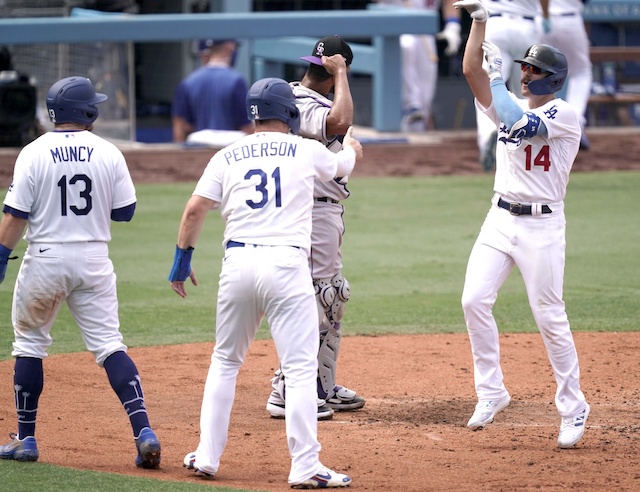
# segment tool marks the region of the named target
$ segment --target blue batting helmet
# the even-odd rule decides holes
[[[106,94],[96,93],[93,85],[88,78],[78,76],[74,76],[60,80],[52,85],[46,97],[46,104],[51,122],[59,124],[62,123],[75,123],[87,126],[91,125],[95,121],[98,116],[98,111],[95,105],[99,103],[104,102],[107,98]]]
[[[515,62],[521,63],[526,63],[539,68],[548,74],[545,78],[538,80],[532,81],[528,84],[528,88],[531,93],[535,95],[553,94],[559,92],[562,88],[567,77],[568,67],[566,57],[557,49],[551,46],[544,44],[535,44],[528,48],[524,58]]]
[[[300,128],[300,114],[295,102],[295,98],[291,88],[287,82],[278,78],[265,78],[257,81],[252,85],[247,95],[247,114],[249,119],[254,120],[263,120],[276,119],[288,124],[294,134],[297,134]]]

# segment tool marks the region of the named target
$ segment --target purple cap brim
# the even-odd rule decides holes
[[[307,56],[303,57],[300,57],[301,60],[305,60],[306,61],[313,64],[322,66],[322,59],[318,57],[314,56]]]

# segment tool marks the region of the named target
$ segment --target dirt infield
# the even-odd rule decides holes
[[[631,491],[640,489],[640,410],[638,385],[640,333],[611,334],[577,333],[575,337],[581,361],[583,388],[592,408],[585,436],[575,449],[559,450],[556,446],[559,419],[553,402],[555,385],[539,334],[501,336],[505,380],[514,400],[486,430],[473,432],[464,427],[475,405],[470,351],[466,335],[436,335],[365,337],[345,337],[341,353],[340,382],[359,390],[368,402],[361,411],[336,414],[333,420],[318,423],[324,464],[353,475],[352,489],[374,491],[411,491],[532,490]],[[181,466],[182,457],[197,446],[199,409],[212,344],[130,349],[141,373],[152,423],[164,447],[161,470],[137,470],[133,464],[135,449],[126,417],[106,378],[88,353],[53,356],[45,360],[46,384],[40,405],[38,431],[41,461],[62,466],[183,481],[201,481]],[[213,485],[273,491],[289,490],[286,483],[289,466],[283,421],[270,418],[264,409],[270,389],[269,379],[278,361],[271,341],[255,341],[240,375],[231,425],[229,443]],[[1,395],[0,428],[14,430],[15,414],[12,407],[12,360],[0,363]]]
[[[357,389],[368,401],[361,411],[336,414],[332,421],[318,423],[324,464],[353,476],[352,490],[383,491],[561,490],[622,491],[640,490],[640,391],[637,381],[640,370],[640,333],[576,333],[575,338],[580,359],[583,389],[592,408],[585,436],[575,449],[560,450],[555,446],[560,419],[554,405],[555,381],[539,334],[501,335],[503,367],[513,403],[485,430],[473,432],[464,427],[475,405],[471,356],[467,335],[349,336],[347,313],[339,367],[339,383]],[[139,470],[134,467],[135,450],[127,419],[103,372],[88,353],[54,356],[45,360],[45,389],[41,399],[37,432],[42,462],[63,466],[172,480],[201,482],[181,466],[183,456],[198,444],[200,402],[213,344],[194,344],[169,347],[137,348],[129,350],[141,373],[152,423],[163,445],[163,461],[160,470]],[[278,365],[272,341],[256,341],[240,374],[228,443],[217,478],[209,485],[273,491],[289,490],[286,480],[290,465],[282,421],[269,418],[265,408],[271,375]],[[480,173],[473,133],[441,134],[415,144],[367,144],[358,175],[414,175]],[[197,180],[212,151],[207,149],[173,150],[131,147],[124,150],[136,183]],[[626,169],[640,170],[640,133],[635,129],[601,131],[590,132],[592,150],[579,155],[574,171]],[[12,379],[13,360],[0,362],[0,432],[15,431]],[[16,152],[0,151],[0,186],[8,185]]]

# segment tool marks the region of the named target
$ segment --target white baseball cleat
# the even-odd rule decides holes
[[[204,479],[209,480],[213,479],[216,473],[207,472],[199,469],[195,466],[196,456],[196,452],[191,452],[184,456],[183,463],[183,467],[184,467],[190,470],[194,470],[196,475]]]
[[[346,487],[350,485],[352,481],[348,475],[338,473],[325,467],[323,467],[318,473],[304,481],[296,484],[291,484],[291,488],[296,489],[307,489],[330,488]]]
[[[569,448],[575,445],[582,437],[584,433],[587,419],[590,412],[590,407],[587,403],[584,409],[574,416],[568,417],[563,417],[561,420],[560,431],[558,437],[558,446],[561,448]]]
[[[489,423],[493,422],[495,415],[501,411],[509,405],[511,397],[508,394],[502,398],[494,400],[480,400],[477,404],[474,412],[467,424],[467,427],[473,430],[483,429]]]
[[[191,470],[195,469],[195,465],[196,453],[194,452],[190,452],[184,457],[183,462],[183,467],[187,468],[187,469]]]

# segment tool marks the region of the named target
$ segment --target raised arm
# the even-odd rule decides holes
[[[473,19],[463,58],[463,72],[468,83],[475,97],[482,106],[486,108],[490,106],[492,99],[488,75],[483,67],[484,53],[482,47],[485,35],[486,21],[488,17],[488,12],[482,4],[480,0],[463,0],[453,3],[454,8],[465,8]]]
[[[348,68],[342,55],[337,54],[329,57],[323,56],[322,59],[323,66],[334,79],[334,96],[332,105],[326,121],[326,131],[327,135],[345,135],[349,127],[353,125],[354,111],[354,107],[348,79]]]

